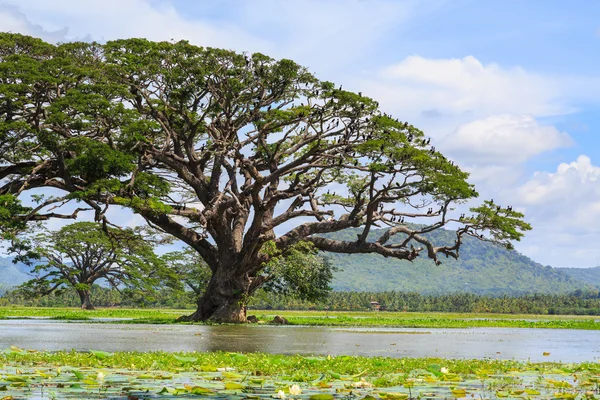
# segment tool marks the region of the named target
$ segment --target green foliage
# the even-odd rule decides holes
[[[592,268],[557,268],[558,271],[562,272],[579,281],[583,282],[600,287],[600,267],[596,267]]]
[[[407,261],[426,256],[436,261],[444,254],[457,258],[462,237],[471,236],[509,246],[531,227],[512,209],[494,208],[490,201],[472,209],[473,215],[459,220],[447,216],[453,205],[478,197],[465,172],[434,149],[422,131],[379,110],[377,101],[318,79],[292,60],[275,60],[261,54],[239,54],[229,50],[197,47],[187,42],[154,42],[144,39],[115,40],[103,44],[79,42],[53,45],[22,35],[0,34],[0,166],[0,196],[30,197],[39,207],[27,210],[13,201],[0,206],[0,228],[15,250],[28,251],[28,243],[19,240],[25,223],[56,218],[77,218],[80,209],[71,215],[60,214],[60,208],[68,202],[82,203],[93,210],[96,221],[108,225],[109,207],[126,207],[142,216],[148,223],[185,242],[202,256],[212,271],[228,271],[213,276],[239,279],[230,297],[206,295],[206,314],[215,309],[211,296],[240,305],[235,296],[249,297],[260,284],[270,282],[270,289],[310,300],[326,295],[333,268],[304,243],[311,242],[318,250],[342,253],[375,253]],[[405,218],[437,218],[428,231],[452,223],[459,225],[455,241],[441,248],[434,243],[425,251],[389,242],[368,246],[362,239],[343,242],[320,240],[313,235],[353,227],[395,226],[406,232]],[[57,290],[73,277],[66,273],[63,282],[38,279],[43,291]],[[61,198],[43,199],[37,191],[42,188],[60,189],[66,194]],[[278,227],[304,224],[309,217],[314,224],[280,235]],[[343,186],[340,194],[322,193],[331,184]],[[278,252],[265,254],[263,246],[271,240]],[[293,202],[294,207],[279,215],[285,202]],[[425,215],[422,209],[428,205],[434,207]],[[206,279],[199,273],[196,284]]]
[[[12,194],[0,195],[0,232],[1,236],[0,239],[5,240],[13,240],[17,238],[15,234],[26,228],[25,221],[13,218],[16,215],[21,215],[29,212],[32,208],[23,206],[21,200]]]
[[[47,295],[56,291],[61,292],[69,288],[75,289],[81,296],[88,295],[91,287],[97,281],[103,281],[114,288],[128,288],[130,295],[144,293],[145,297],[155,288],[167,282],[175,285],[176,279],[172,271],[168,270],[160,258],[154,254],[152,245],[133,231],[110,228],[106,231],[99,224],[88,222],[81,222],[68,225],[56,232],[39,235],[36,239],[37,250],[40,259],[31,272],[37,277],[23,284],[19,289],[30,296]],[[84,301],[82,296],[82,307]]]
[[[196,301],[204,292],[212,275],[212,272],[206,262],[194,251],[188,248],[182,251],[167,253],[161,257],[163,261],[185,286],[189,290],[193,293],[194,301]],[[185,296],[185,292],[180,292],[178,296]]]
[[[519,241],[523,236],[523,232],[531,230],[531,225],[523,221],[524,214],[496,205],[491,201],[485,201],[483,205],[471,208],[470,211],[476,214],[475,216],[467,218],[466,222],[481,227],[489,232],[491,237],[494,241],[503,245],[509,249],[513,249],[511,241]]]
[[[66,149],[77,155],[74,158],[67,160],[67,166],[72,176],[79,176],[87,181],[91,184],[100,179],[106,179],[112,177],[121,177],[133,171],[133,157],[116,150],[111,149],[109,145],[90,139],[81,137],[66,142]]]
[[[194,353],[136,352],[121,352],[111,353],[95,350],[87,352],[60,352],[30,351],[12,346],[0,355],[3,366],[0,389],[7,399],[29,397],[35,392],[47,393],[52,397],[94,398],[101,397],[111,398],[122,397],[145,399],[160,397],[183,398],[217,397],[286,398],[329,399],[339,398],[384,399],[433,398],[521,398],[594,399],[598,386],[599,367],[594,363],[567,364],[561,363],[536,363],[485,359],[481,360],[470,360],[431,358],[360,357],[344,355],[329,357],[312,357],[277,355],[258,353],[241,354],[225,352]]]
[[[289,311],[256,310],[256,315],[263,323],[271,320],[277,315],[284,317],[293,325],[322,326],[344,326],[424,328],[464,328],[487,327],[522,328],[569,329],[600,330],[600,323],[585,313],[579,316],[570,315],[566,316],[531,314],[466,313],[430,312],[382,312],[364,311],[360,312],[348,311]],[[187,310],[164,308],[160,309],[142,308],[129,309],[125,308],[115,308],[113,304],[110,308],[98,309],[92,312],[74,308],[39,308],[12,306],[0,307],[0,319],[17,316],[24,317],[47,317],[57,320],[88,320],[92,318],[115,318],[119,320],[108,323],[137,324],[162,324],[183,323],[176,318]]]
[[[17,215],[24,215],[31,212],[32,208],[23,206],[21,200],[16,196],[12,194],[0,195],[0,240],[9,244],[7,248],[8,252],[16,254],[14,258],[14,262],[27,262],[28,256],[35,256],[36,254],[31,248],[30,240],[24,234],[31,230],[31,226],[27,227],[26,220],[19,218],[13,218]]]
[[[335,269],[327,258],[322,256],[312,244],[307,242],[300,242],[293,246],[287,252],[272,257],[262,272],[269,277],[264,289],[284,296],[297,298],[302,300],[313,301],[325,299],[331,290],[330,284]]]

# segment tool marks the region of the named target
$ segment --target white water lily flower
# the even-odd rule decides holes
[[[372,388],[373,386],[374,385],[368,382],[363,379],[361,379],[361,380],[357,382],[353,382],[352,386],[355,388]]]
[[[285,399],[286,397],[286,396],[283,390],[279,390],[277,394],[277,398],[281,399]]]
[[[302,391],[298,384],[293,384],[289,389],[289,393],[294,396],[299,395],[303,392]]]
[[[449,371],[446,367],[442,367],[440,370],[440,372],[444,374],[448,374],[449,372]]]
[[[102,372],[98,372],[96,379],[99,382],[103,382],[105,377],[105,374]]]
[[[227,372],[235,370],[235,368],[229,367],[226,367],[222,368],[217,368],[217,371],[220,372]]]

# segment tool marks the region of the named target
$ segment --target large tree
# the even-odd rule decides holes
[[[90,296],[92,285],[102,282],[106,285],[118,289],[135,289],[147,294],[155,288],[176,279],[166,267],[163,260],[154,253],[152,244],[131,229],[119,230],[111,227],[106,232],[98,223],[88,222],[78,222],[66,226],[55,232],[45,232],[34,239],[36,245],[33,249],[38,259],[32,270],[35,277],[21,285],[20,289],[32,296],[41,296],[68,290],[75,290],[80,299],[82,309],[94,309]]]
[[[522,221],[522,214],[487,201],[462,216],[452,212],[455,206],[479,195],[467,179],[469,175],[435,149],[421,130],[380,110],[375,100],[319,80],[291,60],[274,60],[262,54],[240,54],[226,50],[198,47],[185,42],[152,42],[142,39],[119,40],[106,43],[68,43],[55,46],[27,36],[4,34],[0,36],[0,191],[6,207],[19,210],[6,220],[0,208],[0,222],[7,227],[6,237],[18,240],[19,223],[54,218],[76,218],[85,208],[93,211],[96,220],[108,224],[106,211],[114,205],[125,207],[142,216],[148,224],[185,242],[207,262],[212,276],[191,320],[245,321],[244,300],[269,279],[264,269],[272,258],[285,256],[297,243],[308,242],[321,251],[347,253],[373,253],[410,261],[421,255],[438,262],[440,256],[458,257],[463,236],[468,235],[508,245],[530,227]],[[448,226],[457,231],[454,243],[431,243],[425,233]],[[325,238],[321,234],[353,227],[362,229],[354,239],[342,241]],[[56,188],[63,194],[37,199],[33,206],[19,202],[39,192],[39,188]],[[63,202],[79,201],[82,206],[61,213]],[[386,227],[373,242],[366,237],[377,227]],[[392,236],[401,236],[401,241],[389,241]]]

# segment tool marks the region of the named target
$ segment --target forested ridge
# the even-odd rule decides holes
[[[443,258],[440,266],[428,260],[419,258],[411,262],[365,254],[348,255],[342,254],[328,254],[334,264],[339,270],[335,272],[332,287],[337,291],[363,291],[376,292],[389,291],[416,292],[424,294],[437,294],[461,291],[487,295],[520,295],[530,293],[568,293],[578,289],[590,288],[600,283],[598,279],[589,279],[585,269],[569,273],[563,270],[541,265],[514,250],[508,250],[494,244],[466,237],[462,246],[459,259]],[[447,243],[454,239],[453,231],[439,229],[426,235],[433,241]],[[349,229],[345,231],[323,235],[341,240],[354,237],[359,230]],[[398,241],[403,239],[399,236],[393,239]]]
[[[557,268],[557,270],[577,280],[589,283],[590,285],[600,286],[600,266],[592,268]]]
[[[27,273],[29,268],[23,264],[19,263],[16,264],[12,262],[12,258],[6,257],[0,257],[0,294],[9,288],[15,286],[19,285],[31,278]]]

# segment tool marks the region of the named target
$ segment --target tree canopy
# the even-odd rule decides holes
[[[69,289],[74,289],[79,296],[82,309],[94,309],[89,292],[93,284],[103,281],[105,285],[118,289],[134,289],[149,293],[156,287],[176,281],[173,272],[167,269],[162,259],[154,254],[153,246],[131,229],[119,230],[110,227],[107,233],[99,224],[91,222],[78,222],[66,226],[55,232],[45,232],[34,239],[35,245],[34,252],[39,259],[33,267],[34,278],[20,286],[22,290],[32,296],[47,295],[56,291],[60,292]]]
[[[244,321],[243,300],[270,279],[266,267],[273,258],[287,255],[300,243],[308,243],[318,250],[341,253],[373,253],[410,261],[422,255],[439,262],[440,255],[457,257],[465,234],[509,246],[530,228],[518,211],[486,201],[467,214],[453,215],[454,206],[479,196],[465,172],[439,152],[421,130],[380,110],[375,100],[319,79],[291,60],[275,60],[261,54],[241,54],[226,50],[198,47],[185,42],[153,42],[142,39],[117,40],[106,43],[66,43],[55,46],[27,36],[0,34],[0,222],[5,238],[16,239],[23,223],[58,218],[74,218],[89,210],[105,226],[116,223],[106,217],[111,206],[123,206],[142,216],[150,226],[174,236],[195,250],[209,266],[212,276],[191,320]],[[423,234],[449,226],[456,229],[454,244],[436,245]],[[353,227],[362,229],[354,240],[334,240],[318,235]],[[365,240],[373,227],[390,227],[375,241]],[[39,188],[56,188],[61,195],[43,196]],[[395,244],[389,238],[402,232],[406,240]],[[426,222],[415,230],[406,223],[410,221]]]

